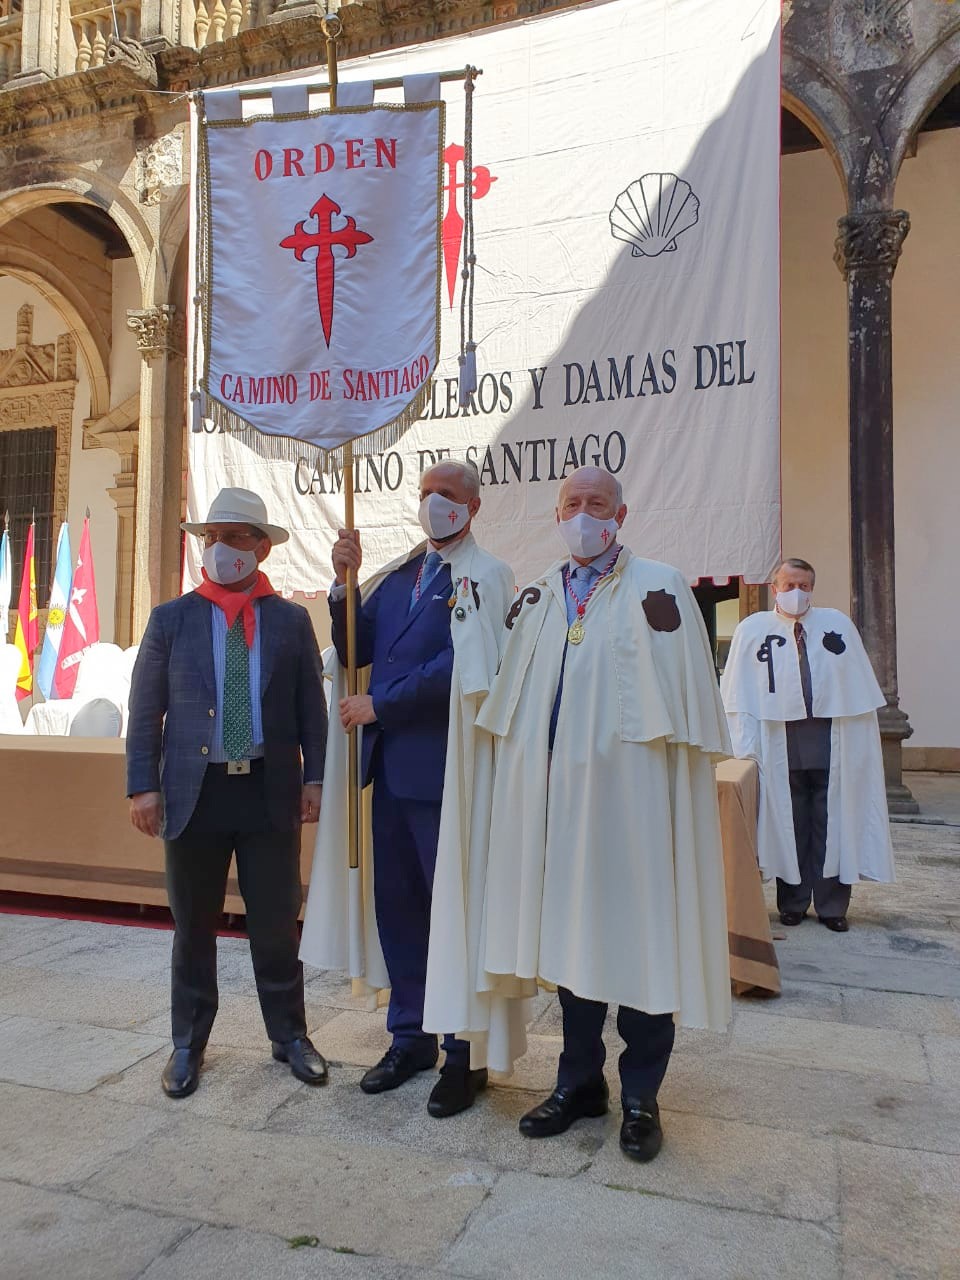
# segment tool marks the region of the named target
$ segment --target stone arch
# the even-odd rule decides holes
[[[28,283],[54,307],[74,333],[89,375],[91,396],[91,416],[99,416],[109,409],[109,335],[104,333],[82,293],[66,274],[40,256],[20,247],[0,244],[0,273],[7,274]]]
[[[939,38],[911,61],[893,94],[891,105],[881,118],[881,125],[888,140],[893,174],[897,174],[908,149],[922,123],[941,99],[960,82],[960,22],[956,22],[941,34]]]
[[[887,145],[876,123],[836,75],[800,49],[791,46],[785,38],[782,59],[782,100],[784,105],[810,128],[823,143],[840,177],[848,210],[887,208],[892,194],[892,174]]]
[[[7,175],[8,189],[0,198],[0,232],[12,220],[32,210],[49,204],[75,202],[93,205],[109,216],[123,235],[133,255],[137,268],[146,305],[152,301],[145,290],[153,275],[154,239],[150,229],[138,208],[118,186],[102,175],[93,176],[81,165],[62,163],[50,169],[43,181],[33,183],[25,165],[22,174],[18,173],[19,166],[13,166]]]

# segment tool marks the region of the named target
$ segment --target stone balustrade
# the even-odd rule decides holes
[[[114,9],[108,2],[105,6],[101,0],[73,0],[71,7],[71,22],[76,49],[75,71],[80,72],[105,64],[107,43],[110,36],[116,34],[122,39],[140,39],[140,0],[118,0]]]
[[[0,84],[4,83],[17,74],[21,65],[22,15],[19,11],[11,11],[9,0],[5,0],[0,9]]]

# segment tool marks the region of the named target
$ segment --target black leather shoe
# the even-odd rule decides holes
[[[470,1108],[473,1104],[478,1094],[487,1087],[488,1074],[486,1069],[473,1070],[463,1067],[445,1066],[440,1070],[440,1078],[431,1093],[427,1106],[428,1114],[439,1119],[451,1116]]]
[[[412,1048],[394,1044],[375,1066],[369,1069],[361,1079],[360,1086],[365,1093],[374,1094],[397,1088],[421,1071],[432,1069],[439,1055],[437,1050],[433,1051],[432,1056],[419,1053]]]
[[[800,925],[805,917],[805,913],[785,911],[780,913],[780,920],[783,925],[788,926],[796,926]]]
[[[326,1061],[308,1038],[304,1036],[283,1044],[274,1042],[272,1046],[272,1057],[279,1062],[288,1063],[294,1076],[302,1082],[312,1085],[321,1085],[327,1083],[328,1069]]]
[[[564,1132],[577,1120],[587,1117],[600,1117],[608,1111],[609,1092],[606,1082],[602,1079],[574,1088],[558,1087],[545,1101],[525,1114],[519,1122],[519,1131],[527,1137],[538,1138],[557,1135]]]
[[[822,924],[832,931],[840,933],[844,933],[849,931],[849,923],[844,915],[839,917],[821,917],[820,919]]]
[[[662,1146],[663,1136],[659,1118],[659,1109],[656,1100],[646,1100],[628,1101],[623,1102],[623,1119],[620,1134],[620,1148],[631,1159],[641,1162],[647,1162],[655,1158]]]
[[[162,1072],[161,1079],[162,1087],[167,1096],[173,1099],[185,1098],[194,1092],[198,1086],[201,1067],[204,1053],[204,1049],[175,1048]]]

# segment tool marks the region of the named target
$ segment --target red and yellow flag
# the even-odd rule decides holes
[[[30,523],[20,587],[14,644],[21,652],[21,664],[16,691],[18,700],[30,696],[33,688],[33,668],[34,654],[39,642],[39,631],[34,550],[34,524]]]

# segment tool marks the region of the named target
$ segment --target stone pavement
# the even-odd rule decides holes
[[[187,1101],[171,1103],[160,1093],[159,1074],[167,1055],[167,968],[171,935],[164,931],[0,914],[0,1278],[6,1280],[404,1280],[461,1277],[467,1280],[634,1280],[638,1278],[872,1280],[960,1277],[960,839],[955,782],[944,791],[943,825],[895,824],[899,885],[857,887],[848,936],[833,935],[810,919],[797,930],[776,929],[785,987],[781,1000],[736,1000],[734,1022],[724,1037],[682,1031],[662,1095],[666,1141],[661,1157],[648,1167],[631,1164],[617,1150],[618,1114],[581,1123],[559,1138],[533,1143],[517,1134],[516,1120],[551,1087],[560,1041],[557,1002],[541,995],[528,1055],[510,1084],[489,1089],[472,1112],[442,1122],[424,1112],[432,1077],[424,1075],[393,1094],[367,1099],[356,1082],[387,1045],[382,1015],[359,1008],[341,978],[312,971],[308,986],[310,1032],[333,1065],[330,1085],[310,1090],[271,1060],[260,1022],[246,943],[221,940],[222,1001],[200,1090]]]

